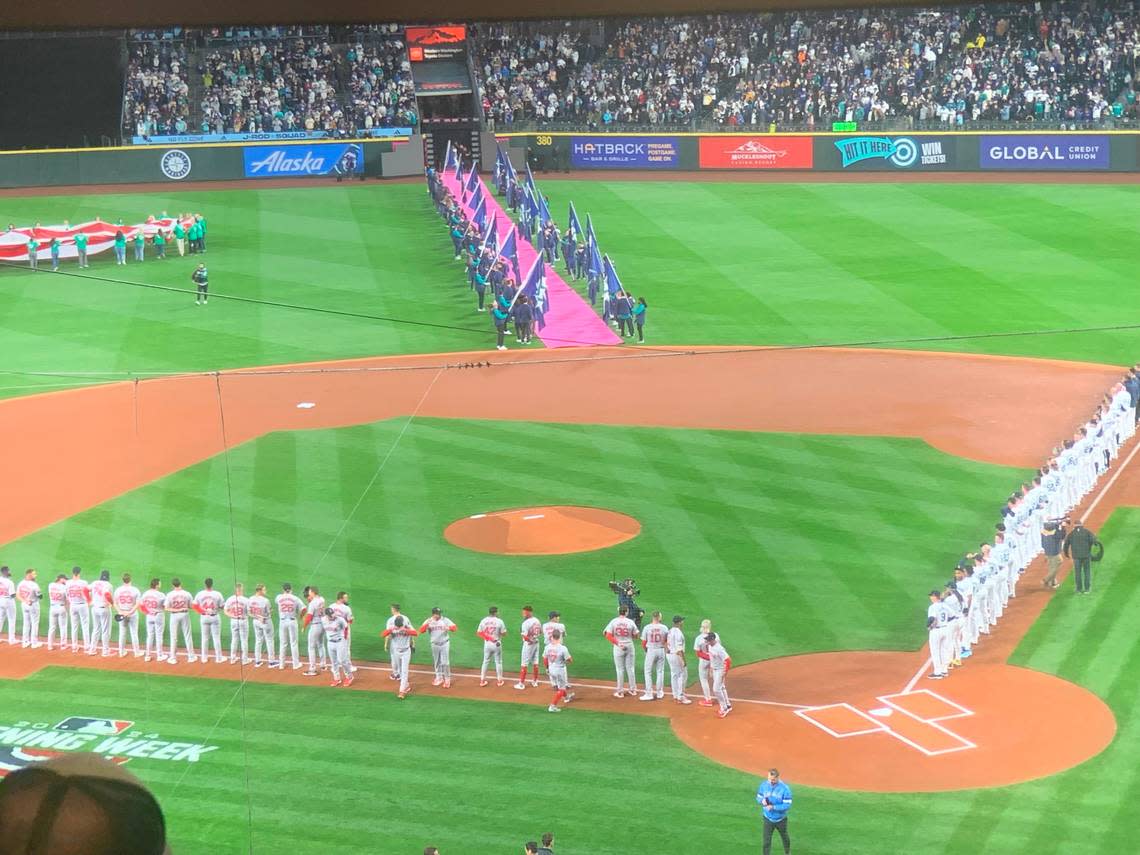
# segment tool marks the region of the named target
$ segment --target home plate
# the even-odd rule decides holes
[[[869,711],[870,714],[878,717],[887,717],[891,716],[893,711],[889,708],[878,708],[870,710]]]
[[[315,407],[317,405],[313,402],[300,402],[295,406],[299,409],[310,409]]]

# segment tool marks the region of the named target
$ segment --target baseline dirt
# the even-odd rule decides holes
[[[560,555],[601,549],[630,540],[641,531],[640,522],[630,516],[606,509],[575,506],[545,506],[495,511],[476,514],[457,520],[444,528],[444,537],[453,545],[479,552],[516,555]]]
[[[0,401],[0,469],[22,492],[0,521],[0,542],[9,541],[273,430],[328,428],[407,416],[515,420],[918,437],[951,454],[1016,466],[1033,466],[1088,413],[1121,369],[1111,366],[954,354],[844,349],[807,350],[696,348],[677,353],[601,348],[582,351],[400,357],[193,375],[100,386]],[[575,706],[668,717],[681,739],[719,761],[757,774],[775,761],[796,768],[797,780],[821,786],[868,791],[915,791],[1008,784],[1063,770],[1101,751],[1114,735],[1113,715],[1098,699],[1070,683],[1003,664],[1050,595],[1033,588],[1042,571],[1034,564],[1000,626],[962,671],[933,686],[946,701],[919,693],[887,703],[925,660],[925,651],[902,653],[846,652],[773,660],[733,669],[728,686],[738,700],[733,714],[721,722],[705,707],[613,699],[603,684],[584,685]],[[264,682],[312,683],[296,673],[218,665],[164,665],[16,649],[0,658],[0,677],[22,677],[52,664]],[[548,691],[476,686],[465,672],[450,691],[456,695],[546,705]],[[1091,519],[1096,526],[1116,503],[1140,498],[1140,479],[1130,470],[1112,489]],[[1084,736],[1059,738],[1053,726],[1058,708],[1087,724]],[[391,690],[386,672],[363,668],[354,690]],[[968,708],[974,715],[927,723],[934,711]],[[499,394],[507,384],[528,389],[526,398]],[[430,681],[420,675],[416,692],[431,693]],[[600,395],[598,388],[623,388],[622,396]],[[459,367],[473,360],[490,363],[482,368]]]

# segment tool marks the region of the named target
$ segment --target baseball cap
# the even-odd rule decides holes
[[[937,589],[932,589],[929,594],[929,596],[941,596],[941,592]]]
[[[434,607],[431,609],[431,613],[435,615],[440,615],[442,610],[438,607]]]
[[[556,610],[553,610],[549,612],[548,617],[552,619],[560,616],[560,612]]]
[[[686,619],[680,615],[673,615],[672,621],[674,624],[681,623]]]

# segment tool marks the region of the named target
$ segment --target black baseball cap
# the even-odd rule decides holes
[[[680,615],[674,615],[672,621],[674,624],[678,624],[684,622],[685,618]]]
[[[551,619],[555,618],[560,616],[560,612],[556,610],[553,610],[549,612],[548,617]]]
[[[435,615],[440,615],[442,610],[438,607],[434,607],[431,609],[431,613]]]

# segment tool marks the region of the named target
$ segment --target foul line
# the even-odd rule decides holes
[[[1137,443],[1112,476],[1099,491],[1093,500],[1083,512],[1081,516],[1086,517],[1090,516],[1136,455],[1140,450],[1140,443]],[[932,664],[932,659],[928,656],[923,664],[901,691],[899,694],[906,694],[911,693],[918,681]]]

